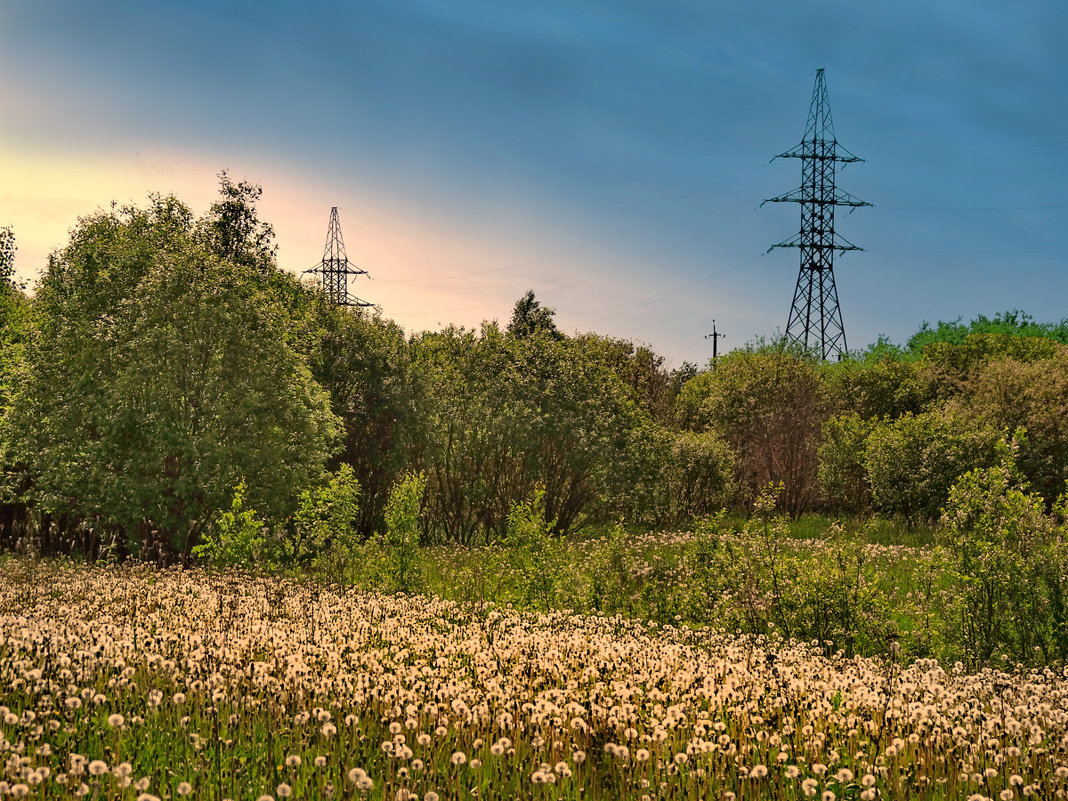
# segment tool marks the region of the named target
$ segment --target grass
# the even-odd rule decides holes
[[[386,595],[239,574],[7,560],[0,581],[0,728],[6,753],[0,793],[32,798],[215,799],[343,798],[348,799],[634,799],[929,799],[1054,797],[1068,788],[1063,746],[1068,739],[1068,680],[1052,670],[968,673],[933,662],[848,658],[776,636],[744,636],[602,615],[524,612],[505,607],[459,604],[428,596]]]

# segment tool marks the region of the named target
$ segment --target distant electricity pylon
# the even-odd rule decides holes
[[[800,269],[785,335],[808,348],[817,348],[822,358],[827,359],[836,354],[839,359],[846,357],[848,353],[833,272],[833,258],[836,251],[863,250],[834,233],[835,206],[859,207],[872,205],[838,189],[835,183],[836,164],[863,161],[838,144],[835,138],[824,77],[824,68],[817,70],[804,140],[794,148],[773,158],[799,158],[802,162],[802,184],[798,189],[763,202],[795,202],[801,204],[801,229],[797,236],[772,247],[796,247],[800,249]]]
[[[330,217],[326,244],[322,261],[315,267],[305,271],[319,275],[323,291],[329,299],[338,305],[367,307],[373,304],[348,293],[348,276],[367,275],[366,271],[352,265],[347,258],[336,207],[332,207]]]

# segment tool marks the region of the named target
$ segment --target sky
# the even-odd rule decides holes
[[[1068,9],[1061,0],[905,0],[877,3],[848,0],[538,0],[366,0],[350,1],[0,0],[0,226],[11,225],[18,242],[17,271],[30,285],[81,217],[114,203],[144,203],[150,192],[173,193],[201,214],[216,197],[219,171],[262,185],[261,215],[275,227],[281,266],[299,273],[321,260],[331,206],[338,207],[349,260],[369,273],[349,287],[411,333],[495,319],[506,325],[516,299],[532,288],[566,333],[592,331],[648,344],[672,366],[709,359],[713,319],[726,350],[784,329],[798,273],[797,249],[767,249],[799,232],[800,208],[792,203],[760,203],[800,184],[800,161],[775,157],[803,138],[816,69],[823,68],[838,142],[865,161],[838,170],[838,187],[874,205],[837,215],[836,232],[865,250],[836,256],[835,276],[848,345],[856,351],[883,335],[900,344],[923,323],[1021,309],[1041,322],[1068,318],[1068,169]]]

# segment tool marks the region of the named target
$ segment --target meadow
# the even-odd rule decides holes
[[[4,756],[0,794],[18,798],[209,799],[355,798],[435,801],[466,798],[599,799],[996,799],[1065,797],[1068,784],[1068,673],[1059,668],[965,670],[964,665],[846,655],[776,633],[754,636],[611,615],[517,609],[507,604],[456,602],[429,595],[372,592],[280,578],[127,565],[95,566],[12,558],[4,561],[0,589],[0,746]]]

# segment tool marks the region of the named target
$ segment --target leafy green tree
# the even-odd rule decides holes
[[[824,422],[818,452],[818,474],[821,501],[834,512],[845,512],[858,515],[871,510],[871,491],[864,465],[868,439],[879,421],[872,418],[864,418],[854,412],[849,414],[835,416]]]
[[[479,535],[502,536],[513,504],[529,497],[537,480],[544,484],[546,513],[561,533],[588,522],[627,454],[628,433],[639,415],[618,379],[605,365],[571,340],[544,333],[521,337],[504,335],[495,324],[484,324],[480,332],[454,328],[421,337],[415,344],[416,359],[428,394],[426,413],[430,433],[426,457],[428,525],[437,526],[451,540],[468,543]]]
[[[536,298],[533,289],[527,291],[523,297],[516,302],[507,331],[511,336],[522,338],[538,334],[549,336],[555,339],[559,339],[563,337],[557,328],[554,319],[556,310],[543,306]]]
[[[854,412],[864,418],[895,418],[906,413],[918,414],[936,405],[939,397],[938,377],[926,361],[906,361],[885,356],[881,358],[864,361],[850,359],[827,364],[822,367],[823,382],[826,389],[828,406],[840,414]]]
[[[995,428],[1010,431],[1025,428],[1027,435],[1016,457],[1019,468],[1034,489],[1044,496],[1051,505],[1064,489],[1064,481],[1068,473],[1068,349],[1059,348],[1052,357],[1035,361],[1023,361],[1005,358],[992,361],[972,373],[951,405],[963,415]]]
[[[951,488],[942,519],[940,542],[949,555],[958,580],[952,587],[960,610],[948,619],[960,621],[962,638],[973,666],[984,665],[1001,653],[1010,654],[1017,661],[1031,661],[1037,648],[1047,658],[1065,656],[1056,646],[1064,644],[1064,620],[1057,620],[1057,611],[1063,616],[1063,600],[1056,597],[1066,584],[1063,575],[1055,576],[1053,586],[1044,583],[1051,573],[1043,569],[1060,534],[1053,520],[1045,514],[1043,498],[1028,491],[1027,481],[1015,466],[1016,443],[999,442],[997,464],[965,473]]]
[[[674,401],[680,384],[673,382],[672,375],[664,366],[664,358],[645,345],[638,345],[628,340],[587,333],[575,338],[576,345],[585,349],[591,356],[600,360],[617,375],[626,388],[631,399],[652,418],[663,425],[672,421]]]
[[[1031,316],[1018,310],[999,313],[991,319],[982,314],[964,325],[960,318],[951,322],[939,321],[934,327],[925,321],[920,329],[906,343],[905,352],[913,358],[918,358],[924,354],[928,346],[937,343],[963,345],[972,335],[993,335],[997,337],[1034,338],[1047,338],[1063,344],[1068,344],[1068,319],[1055,323],[1036,323]]]
[[[219,175],[221,197],[212,204],[208,212],[197,224],[197,235],[206,248],[223,259],[241,265],[254,268],[266,276],[276,272],[277,247],[274,241],[274,232],[271,225],[259,219],[256,204],[262,194],[262,189],[259,185],[244,181],[234,183],[225,169]]]
[[[11,426],[10,411],[12,397],[25,374],[25,352],[28,342],[31,309],[29,300],[14,282],[15,237],[10,228],[0,228],[0,546],[14,546],[28,525],[28,510],[21,496],[26,492],[28,478],[25,463],[18,458],[13,448],[14,431]]]
[[[15,235],[9,226],[0,227],[0,284],[11,286],[14,281],[14,265],[16,249]]]
[[[877,510],[890,515],[902,515],[907,521],[937,520],[950,489],[959,477],[968,471],[992,465],[995,458],[995,446],[1002,434],[998,429],[975,425],[975,421],[947,411],[937,410],[916,415],[906,414],[893,421],[883,421],[872,428],[864,454],[864,466],[871,488],[873,504]]]
[[[717,369],[700,374],[685,385],[680,398],[680,406],[687,410],[683,415],[697,428],[714,430],[728,442],[738,458],[739,477],[753,496],[767,484],[782,482],[784,487],[779,503],[782,510],[793,517],[810,508],[817,499],[816,452],[821,424],[826,414],[824,394],[819,372],[812,360],[775,347],[756,350],[738,350],[720,358]]]
[[[313,376],[330,395],[332,408],[342,424],[340,448],[331,461],[331,465],[350,464],[363,492],[359,522],[359,530],[366,539],[382,528],[384,507],[391,487],[409,466],[419,462],[426,437],[426,427],[422,409],[424,391],[412,366],[411,351],[402,329],[393,322],[380,317],[326,303],[316,313],[316,343],[311,357]]]
[[[204,525],[231,502],[232,487],[245,480],[250,505],[269,518],[281,518],[291,509],[299,489],[318,483],[337,427],[329,403],[294,344],[294,328],[286,308],[264,286],[261,266],[225,259],[207,247],[188,208],[172,197],[153,197],[148,208],[121,208],[82,219],[66,248],[54,254],[35,297],[35,346],[28,354],[28,377],[13,410],[22,453],[31,461],[36,484],[35,499],[45,510],[60,512],[118,543],[137,549],[153,545],[166,555],[188,556]],[[231,238],[234,252],[247,252]]]

